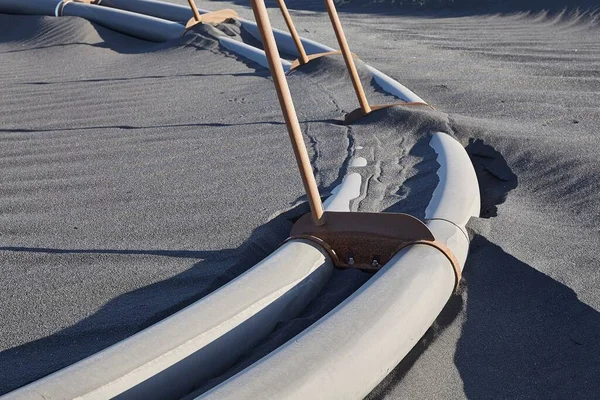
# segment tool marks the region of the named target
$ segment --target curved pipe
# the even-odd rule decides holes
[[[401,84],[380,71],[366,64],[367,69],[371,72],[376,83],[385,91],[406,102],[417,102],[424,103],[426,102],[410,90]],[[279,48],[282,52],[296,56],[299,56],[299,53],[291,35],[287,32],[274,28],[273,31],[275,39]],[[307,54],[314,54],[335,51],[335,49],[306,38],[300,37],[302,43]],[[256,22],[244,19],[240,19],[243,28],[259,41],[260,36]]]
[[[31,0],[27,1],[19,0],[2,0],[0,3],[0,11],[4,13],[13,14],[42,15],[51,16],[55,16],[56,10],[62,1],[60,0]]]
[[[10,394],[7,398],[32,398],[67,397],[104,398],[119,394],[135,397],[182,394],[195,382],[223,370],[241,353],[252,346],[272,329],[274,321],[292,317],[320,290],[331,270],[331,263],[323,252],[309,243],[296,241],[289,243],[243,275],[212,294],[165,320],[97,354]],[[370,391],[404,356],[432,323],[452,292],[454,277],[450,263],[439,251],[428,246],[415,245],[400,252],[362,288],[315,324],[277,350],[208,393],[205,397],[295,397],[302,398],[326,395],[333,398],[359,398]],[[477,183],[472,167],[462,146],[443,133],[435,133],[430,144],[438,153],[440,183],[427,210],[428,225],[438,240],[446,244],[463,265],[468,251],[468,240],[463,229],[468,216],[478,214],[478,202],[472,199],[461,204],[461,211],[450,210],[462,193],[451,188],[464,187],[465,193],[478,194]],[[388,81],[388,89],[406,97],[403,86],[381,73]],[[280,268],[290,258],[296,280],[288,281],[290,271]],[[369,352],[358,352],[369,336]],[[7,4],[15,9],[15,0],[2,0],[0,8]],[[43,5],[42,9],[47,12],[49,1],[32,0]],[[311,253],[312,261],[294,259]],[[341,188],[337,195],[355,191]],[[275,284],[262,286],[263,279]],[[222,40],[224,46],[237,46]],[[244,290],[256,291],[251,297]],[[163,386],[164,378],[172,384]],[[275,36],[288,36],[284,31]],[[226,313],[233,308],[239,313]],[[256,58],[261,54],[251,50]]]
[[[81,17],[110,29],[145,40],[157,42],[163,42],[181,37],[185,30],[184,26],[175,22],[150,16],[112,8],[104,7],[98,5],[81,3],[71,1],[65,2],[57,0],[0,0],[0,12],[19,14],[29,14],[53,16],[74,16]]]
[[[125,10],[164,20],[182,22],[189,20],[193,15],[189,7],[153,0],[103,0],[99,5],[111,8]],[[376,83],[385,91],[404,101],[425,103],[425,101],[403,85],[375,68],[367,65]],[[277,29],[273,29],[275,39],[280,50],[291,55],[300,56],[291,35],[287,32]],[[311,54],[334,51],[334,49],[307,38],[299,37],[307,54]],[[241,26],[255,38],[260,41],[260,36],[256,22],[240,18]],[[4,0],[11,4],[13,10],[23,9],[25,13],[34,13],[35,7],[31,6],[20,7],[21,0]],[[139,37],[140,33],[132,34],[118,28],[110,28]],[[35,2],[48,3],[44,0],[31,0]],[[201,14],[207,13],[207,10],[198,9]],[[164,40],[172,39],[171,35],[166,35]],[[49,0],[49,3],[57,4],[53,0]],[[87,15],[77,15],[87,18]],[[103,24],[102,22],[94,21]]]
[[[461,144],[448,135],[441,133],[435,133],[430,141],[430,145],[438,155],[437,160],[440,167],[437,172],[439,183],[434,192],[425,213],[427,219],[438,219],[450,221],[454,224],[463,228],[472,216],[479,216],[480,210],[480,194],[476,176],[470,160]],[[461,157],[453,156],[464,153]]]
[[[267,60],[265,56],[265,52],[262,50],[239,41],[224,36],[219,38],[219,43],[225,48],[264,67],[269,68]],[[287,60],[281,59],[281,63],[283,67],[284,71],[288,71],[291,67],[291,63]]]
[[[67,2],[62,9],[62,16],[75,16],[84,18],[90,21],[95,22],[107,28],[138,38],[155,42],[163,42],[181,37],[185,31],[185,27],[178,23],[141,14],[89,4],[73,2]]]
[[[5,399],[90,398],[100,399],[117,396],[140,398],[181,395],[190,391],[196,383],[217,375],[228,367],[242,354],[269,334],[277,322],[294,317],[316,296],[329,277],[333,266],[325,252],[310,242],[298,240],[288,242],[263,261],[222,288],[166,319],[90,357],[6,395]],[[360,188],[360,179],[344,180],[331,202],[349,205],[351,198],[346,198]],[[265,53],[242,43],[232,43],[224,37],[223,44],[242,52],[251,51],[260,63]],[[5,5],[6,0],[0,0],[0,8]],[[50,14],[53,7],[48,6],[45,10]],[[12,11],[23,11],[16,8]],[[113,12],[118,10],[104,9]]]
[[[193,16],[189,7],[152,0],[103,0],[101,4],[105,6],[119,8],[173,21],[187,21]],[[372,74],[375,81],[383,90],[406,102],[419,102],[424,103],[426,102],[410,90],[392,78],[378,70],[372,67],[367,65],[367,67]],[[299,56],[298,50],[290,33],[277,29],[273,29],[274,36],[280,51],[292,55]],[[299,37],[307,54],[313,54],[334,51],[334,49],[312,40],[305,38]],[[246,31],[259,41],[261,40],[256,22],[240,18],[239,20]],[[209,12],[206,10],[199,10],[201,14]]]
[[[105,6],[134,12],[172,21],[176,21],[184,24],[194,16],[189,6],[178,5],[176,4],[153,0],[102,0],[101,5]],[[198,9],[201,15],[202,14],[208,13],[208,10]]]
[[[266,357],[199,398],[204,399],[314,399],[362,399],[382,380],[415,344],[433,322],[452,292],[454,275],[448,261],[439,251],[425,245],[418,245],[400,252],[380,271],[342,304],[309,328]]]
[[[413,245],[399,252],[372,278],[341,304],[310,327],[270,354],[197,399],[239,399],[243,398],[286,399],[325,398],[330,399],[362,399],[400,362],[433,323],[451,295],[455,281],[451,264],[441,252],[426,245]],[[468,156],[462,146],[447,134],[439,132],[433,135],[430,144],[438,153],[440,183],[437,185],[443,197],[432,199],[429,210],[430,215],[443,215],[451,220],[433,219],[427,223],[437,240],[447,245],[458,259],[462,269],[467,256],[469,240],[463,231],[465,225],[459,225],[463,216],[477,216],[479,212],[478,200],[470,199],[463,203],[454,203],[457,213],[446,213],[446,206],[459,198],[458,191],[452,191],[448,188],[457,188],[469,194],[478,193],[478,183]]]
[[[295,317],[320,291],[329,278],[333,265],[326,252],[311,242],[293,239],[283,245],[263,261],[211,294],[160,322],[96,354],[3,396],[2,400],[15,400],[71,398],[103,399],[121,395],[130,398],[172,397],[189,393],[197,383],[217,375],[225,370],[246,351],[254,346],[271,332],[277,322]],[[351,174],[353,179],[345,179],[329,199],[332,206],[348,211],[350,202],[360,190],[361,180],[359,174]]]
[[[299,240],[288,242],[256,266],[218,290],[166,319],[86,359],[8,394],[4,399],[68,399],[81,397],[87,399],[106,399],[121,395],[130,398],[171,398],[189,393],[196,383],[216,376],[226,370],[242,354],[256,345],[271,332],[277,322],[294,317],[316,296],[330,276],[333,266],[325,252],[309,242]]]

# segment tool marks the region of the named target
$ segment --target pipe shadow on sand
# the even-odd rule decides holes
[[[302,204],[281,214],[254,230],[249,238],[239,248],[210,251],[164,250],[62,249],[15,247],[0,247],[0,252],[30,252],[56,254],[88,254],[137,256],[146,255],[194,259],[188,269],[167,279],[123,294],[109,301],[92,315],[67,328],[50,335],[0,352],[0,369],[2,376],[0,383],[0,394],[6,393],[76,362],[128,337],[156,323],[211,293],[249,269],[274,251],[289,234],[293,221],[309,210],[306,204]],[[187,293],[183,300],[174,302],[170,297],[174,291]],[[116,319],[123,321],[142,320],[137,326],[133,323],[120,324],[117,329],[112,321]],[[202,274],[206,269],[219,272]],[[166,308],[163,303],[171,303]],[[140,318],[140,313],[147,314]]]
[[[596,377],[600,355],[600,343],[597,336],[600,331],[600,313],[579,300],[573,290],[507,253],[499,246],[492,243],[483,236],[477,234],[473,239],[462,286],[466,285],[466,301],[462,295],[452,297],[432,327],[398,366],[367,398],[372,400],[386,398],[432,342],[463,311],[466,317],[454,356],[454,363],[462,379],[464,392],[468,399],[501,398],[566,398],[593,399],[600,391],[600,382]]]
[[[600,393],[600,381],[597,374],[600,357],[600,342],[597,337],[600,330],[600,313],[579,300],[573,290],[514,257],[482,236],[477,235],[474,239],[465,278],[468,283],[466,307],[466,318],[453,360],[463,381],[465,394],[471,399],[490,398],[566,398],[593,399]]]
[[[483,236],[474,232],[461,286],[463,292],[452,297],[431,328],[397,367],[367,398],[380,399],[398,391],[394,389],[435,339],[463,312],[465,320],[454,356],[454,363],[462,379],[466,398],[595,398],[600,391],[600,382],[596,375],[600,358],[600,343],[597,336],[600,331],[600,313],[579,300],[573,290],[509,254]],[[469,142],[467,149],[475,168],[479,180],[482,199],[482,218],[496,217],[498,205],[504,202],[508,193],[517,186],[517,179],[500,153],[477,138]]]

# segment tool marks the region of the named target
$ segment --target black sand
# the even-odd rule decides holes
[[[2,160],[1,241],[2,328],[0,335],[0,392],[4,393],[79,360],[145,328],[224,284],[271,253],[288,235],[292,219],[306,211],[301,185],[271,82],[265,69],[219,51],[210,30],[200,30],[179,40],[158,45],[123,36],[80,19],[1,15],[0,73],[2,77],[0,155]],[[296,72],[289,80],[320,186],[324,195],[341,182],[361,131],[372,131],[368,126],[353,131],[341,123],[344,114],[357,106],[340,60],[324,60],[322,67]],[[322,316],[369,277],[361,272],[339,273],[315,305]],[[361,68],[370,97],[383,102],[393,100],[370,86],[371,77]],[[292,336],[296,330],[287,327],[278,331],[279,341]],[[397,157],[394,148],[380,150],[381,158]],[[317,314],[303,318],[307,324],[319,318]],[[387,136],[397,128],[377,129]]]
[[[2,318],[0,365],[2,394],[120,340],[215,289],[265,256],[288,234],[291,216],[302,212],[298,207],[283,215],[303,197],[267,71],[215,52],[212,38],[191,37],[161,46],[124,37],[76,19],[1,16],[0,31],[0,157],[3,167],[0,207]],[[599,391],[600,327],[599,263],[600,231],[598,134],[600,126],[600,31],[591,16],[534,14],[488,15],[473,11],[461,16],[436,14],[404,16],[388,6],[340,10],[352,49],[373,66],[393,76],[441,111],[418,116],[400,141],[398,127],[379,120],[348,130],[336,122],[356,105],[334,64],[320,75],[305,70],[289,77],[295,98],[322,189],[331,191],[345,173],[353,145],[365,146],[363,156],[390,173],[382,180],[372,165],[361,171],[367,190],[354,209],[423,212],[423,203],[415,200],[428,193],[436,175],[423,128],[444,127],[462,141],[472,155],[480,177],[484,204],[482,218],[471,224],[474,240],[460,296],[453,298],[435,326],[411,354],[370,397],[374,398],[594,398]],[[262,355],[335,305],[365,279],[363,275],[337,276],[301,318],[285,324],[236,368]],[[290,3],[301,34],[332,46],[336,43],[319,1]],[[431,178],[420,185],[409,179],[418,170]],[[407,116],[394,109],[389,116],[400,124]],[[213,9],[229,3],[199,2],[198,6]],[[284,27],[277,11],[273,11],[274,26]],[[400,169],[396,151],[407,154]],[[370,90],[373,103],[386,98]],[[251,17],[247,9],[238,7],[242,15]]]

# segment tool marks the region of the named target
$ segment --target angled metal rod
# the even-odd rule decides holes
[[[368,114],[372,111],[369,105],[357,72],[356,67],[345,36],[342,27],[341,23],[334,4],[333,0],[325,0],[326,7],[338,42],[348,70],[361,108],[364,114]]]
[[[311,211],[313,220],[316,225],[323,225],[325,222],[323,207],[313,171],[310,162],[295,109],[281,62],[269,19],[265,5],[264,0],[252,0],[251,3],[271,72],[284,118],[307,196]]]
[[[286,24],[295,44],[299,54],[299,64],[301,65],[306,64],[309,60],[299,36],[290,15],[284,0],[277,0],[282,14],[286,23]]]
[[[194,19],[199,22],[201,20],[201,16],[194,1],[195,0],[188,0],[188,2],[192,11],[194,15]]]

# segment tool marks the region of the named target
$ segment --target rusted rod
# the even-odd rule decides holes
[[[308,63],[308,57],[295,27],[292,20],[284,0],[277,0],[281,11],[289,31],[297,48],[299,55],[299,64],[302,65]]]
[[[298,166],[310,207],[313,219],[316,225],[322,225],[325,223],[323,207],[312,168],[303,138],[301,130],[280,58],[265,5],[263,0],[252,0],[251,4],[260,33],[263,45],[274,82],[278,97]]]
[[[199,22],[201,19],[201,17],[194,0],[188,0],[188,2],[192,11],[194,15],[194,19]]]
[[[371,108],[369,105],[357,72],[356,67],[340,22],[333,0],[325,0],[327,10],[343,56],[351,78],[360,106],[365,114],[371,113]]]

